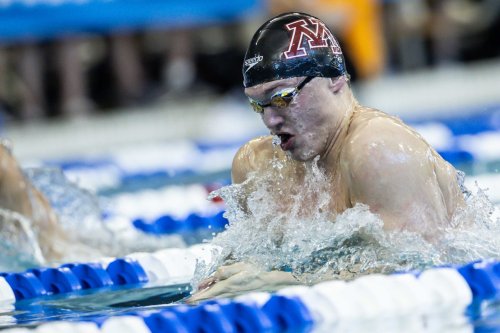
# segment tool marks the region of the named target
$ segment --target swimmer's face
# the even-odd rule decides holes
[[[311,160],[318,155],[322,155],[328,147],[336,126],[339,122],[341,116],[334,113],[335,96],[332,91],[331,79],[316,77],[306,84],[294,97],[288,105],[283,107],[270,105],[263,108],[261,115],[264,123],[271,133],[280,137],[282,150],[289,152],[294,159],[301,161]],[[262,105],[269,104],[272,97],[294,89],[304,81],[306,77],[299,77],[274,81],[246,88],[245,93],[250,99]]]

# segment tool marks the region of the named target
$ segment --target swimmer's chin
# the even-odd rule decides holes
[[[320,154],[315,153],[305,154],[301,153],[297,150],[295,149],[291,149],[293,150],[284,151],[285,155],[290,158],[299,162],[311,162],[315,160]]]
[[[285,154],[288,158],[301,162],[306,162],[313,161],[319,154],[310,149],[304,149],[304,147],[300,146],[295,140],[295,138],[292,138],[290,143],[292,144],[288,145],[287,149],[284,149],[284,147],[281,147],[281,149]]]

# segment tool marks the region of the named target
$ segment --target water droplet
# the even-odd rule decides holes
[[[272,138],[272,143],[274,147],[276,147],[280,146],[281,142],[281,140],[279,136],[277,135],[273,135]]]

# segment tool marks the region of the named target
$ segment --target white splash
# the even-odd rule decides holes
[[[224,249],[216,264],[244,261],[253,263],[266,270],[277,269],[288,269],[305,282],[310,283],[324,279],[339,278],[348,279],[364,273],[380,272],[384,273],[422,269],[437,265],[466,263],[481,258],[500,258],[500,221],[490,218],[493,206],[481,189],[467,198],[467,208],[457,214],[448,228],[442,230],[442,236],[439,241],[431,243],[415,232],[389,232],[384,230],[382,220],[369,211],[369,207],[359,204],[336,216],[330,216],[328,206],[331,200],[328,189],[330,181],[320,170],[315,161],[307,166],[304,185],[298,190],[272,173],[250,177],[245,183],[224,187],[211,195],[223,197],[227,207],[226,216],[230,222],[226,230],[215,237],[212,243]],[[205,276],[215,269],[214,265],[204,269]],[[280,161],[272,161],[271,166],[279,166]],[[284,200],[292,203],[285,208]]]
[[[36,235],[31,226],[31,222],[21,214],[0,208],[0,246],[3,260],[0,261],[0,270],[2,272],[22,269],[28,266],[40,266],[46,263],[37,239]]]

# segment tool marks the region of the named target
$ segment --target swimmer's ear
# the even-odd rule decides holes
[[[336,94],[338,93],[347,82],[347,78],[344,76],[339,76],[341,77],[330,78],[330,87],[333,93]]]

